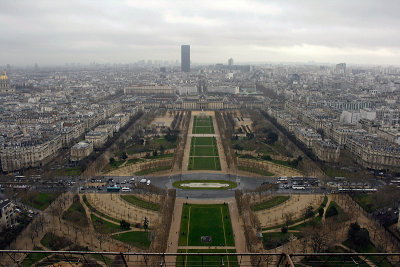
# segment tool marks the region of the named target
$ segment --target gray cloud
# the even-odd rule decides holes
[[[362,0],[356,1],[341,0],[329,1],[314,0],[306,1],[206,0],[199,1],[173,0],[79,1],[75,0],[3,0],[0,5],[0,65],[7,64],[62,64],[66,62],[117,62],[128,63],[143,59],[175,60],[180,58],[179,50],[180,44],[192,44],[192,61],[200,63],[211,62],[224,62],[231,56],[237,62],[254,61],[321,61],[365,63],[398,64],[400,57],[400,20],[397,13],[400,4],[397,0],[389,1]]]

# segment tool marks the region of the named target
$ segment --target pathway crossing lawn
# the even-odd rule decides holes
[[[29,191],[26,195],[22,196],[21,200],[24,204],[28,205],[37,209],[43,210],[47,208],[60,194],[61,193],[40,193],[33,191]]]
[[[189,162],[189,170],[221,170],[220,162],[218,157],[190,157]]]
[[[214,256],[209,255],[205,256],[178,256],[176,262],[176,267],[184,267],[207,266],[219,266],[234,267],[238,266],[237,256],[233,255],[228,257],[229,256],[224,256],[216,255]],[[225,250],[223,249],[212,250],[208,249],[193,249],[191,250],[178,250],[178,253],[232,253],[236,253],[236,250],[232,249]],[[222,261],[223,263],[225,265],[222,265]]]
[[[100,233],[107,234],[118,232],[122,230],[119,225],[106,221],[98,217],[93,214],[89,215],[91,216],[92,223],[96,231]]]
[[[209,146],[216,145],[216,141],[215,137],[192,137],[192,146],[206,145]]]
[[[218,151],[216,147],[214,146],[195,146],[193,149],[193,153],[190,153],[194,156],[218,156]]]
[[[219,204],[209,205],[185,204],[182,211],[181,225],[179,243],[180,246],[234,246],[234,241],[228,205]],[[205,243],[201,242],[201,236],[211,236],[213,242]]]
[[[150,239],[149,241],[150,234],[149,232],[141,231],[133,231],[131,232],[127,232],[120,234],[116,234],[112,236],[112,238],[128,244],[139,248],[146,249],[150,247]]]

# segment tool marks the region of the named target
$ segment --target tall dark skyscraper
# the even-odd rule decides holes
[[[181,71],[186,72],[190,72],[190,45],[182,45],[181,48]]]

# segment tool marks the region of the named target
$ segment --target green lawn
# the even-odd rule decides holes
[[[238,266],[237,256],[233,255],[228,257],[229,256],[221,256],[217,255],[213,256],[210,255],[206,256],[178,256],[176,260],[176,267],[186,267],[209,266],[219,266],[234,267]],[[215,250],[207,249],[193,249],[189,250],[178,250],[178,253],[232,253],[236,253],[236,250],[232,249],[226,249],[228,250],[220,249]],[[224,265],[221,265],[223,261]]]
[[[130,203],[141,208],[147,209],[155,211],[159,211],[160,210],[160,206],[159,204],[147,201],[144,200],[136,197],[137,196],[131,195],[121,195],[121,198]]]
[[[228,205],[219,204],[211,205],[206,205],[184,204],[182,212],[181,225],[179,245],[200,246],[234,246],[234,241]],[[212,242],[208,243],[201,243],[201,236],[212,236]],[[189,230],[188,228],[189,220],[190,220]]]
[[[79,176],[82,172],[80,167],[75,167],[71,168],[64,168],[56,171],[56,175],[61,176]]]
[[[57,193],[40,193],[32,191],[30,191],[26,196],[21,197],[21,202],[22,202],[27,205],[33,207],[37,209],[44,210],[61,194]]]
[[[292,239],[301,235],[298,233],[294,233],[290,232],[286,233],[278,232],[271,232],[269,233],[263,233],[263,243],[264,249],[270,250],[278,247],[288,242]]]
[[[22,266],[30,266],[34,264],[47,256],[51,256],[50,255],[49,253],[29,253],[25,258],[22,263]],[[39,247],[34,247],[34,249],[32,250],[38,251],[42,251],[43,249]]]
[[[94,227],[97,232],[109,234],[122,231],[122,230],[119,225],[104,220],[100,218],[93,214],[91,214],[91,219]]]
[[[255,173],[265,176],[274,176],[274,173],[273,173],[266,171],[252,168],[243,166],[238,165],[240,166],[237,166],[238,170],[249,172]]]
[[[189,170],[221,170],[220,161],[219,162],[219,157],[190,157],[189,160]]]
[[[192,156],[218,156],[218,151],[217,147],[213,146],[195,146],[193,149],[193,152],[192,150],[190,151],[194,153],[191,153]]]
[[[254,211],[269,209],[273,207],[277,206],[283,203],[289,199],[291,197],[289,196],[276,196],[266,201],[252,205],[251,209]]]
[[[74,201],[71,205],[68,210],[67,210],[63,213],[62,218],[65,220],[70,221],[77,225],[82,226],[87,226],[88,222],[85,210],[78,198],[78,199]]]
[[[191,144],[193,146],[205,145],[209,146],[216,145],[216,138],[214,137],[192,137]]]
[[[193,130],[193,134],[214,134],[215,132],[214,133],[214,129],[213,127],[203,126],[201,127],[194,127]]]
[[[149,248],[151,243],[149,239],[150,235],[150,233],[149,232],[139,231],[131,231],[133,232],[128,232],[120,234],[112,235],[112,238],[128,244],[138,248],[145,249]]]
[[[59,236],[49,232],[47,232],[41,240],[40,243],[44,246],[50,250],[59,250],[71,245],[72,243],[70,240],[64,237]]]
[[[379,252],[374,245],[370,242],[362,247],[358,246],[352,242],[348,240],[346,240],[343,244],[348,247],[360,253],[379,253]],[[383,267],[388,267],[392,266],[386,259],[386,258],[378,256],[370,256],[366,258],[370,259],[376,266]]]
[[[336,214],[339,215],[343,213],[343,212],[342,208],[334,201],[331,201],[326,211],[325,216],[326,218],[331,217],[326,215],[328,215],[330,210],[334,208],[333,207],[335,208],[338,213]]]
[[[235,182],[223,180],[184,180],[182,181],[177,181],[173,183],[173,186],[178,188],[185,189],[191,189],[191,190],[195,189],[199,189],[218,190],[224,190],[231,189],[237,187],[237,185]],[[185,184],[188,183],[218,183],[227,184],[230,186],[224,187],[213,188],[211,187],[186,187],[181,185],[181,184]]]
[[[369,213],[373,212],[380,208],[382,207],[380,206],[379,206],[373,196],[377,193],[373,193],[368,194],[364,193],[361,193],[359,194],[352,194],[351,196],[363,209]]]

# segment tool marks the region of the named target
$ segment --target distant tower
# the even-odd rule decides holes
[[[346,63],[340,63],[338,64],[337,64],[335,69],[336,71],[336,73],[343,74],[347,73],[346,72]]]
[[[228,63],[229,66],[232,66],[234,62],[233,59],[234,58],[229,58]]]
[[[181,71],[184,72],[190,72],[190,45],[182,45],[181,48]]]

